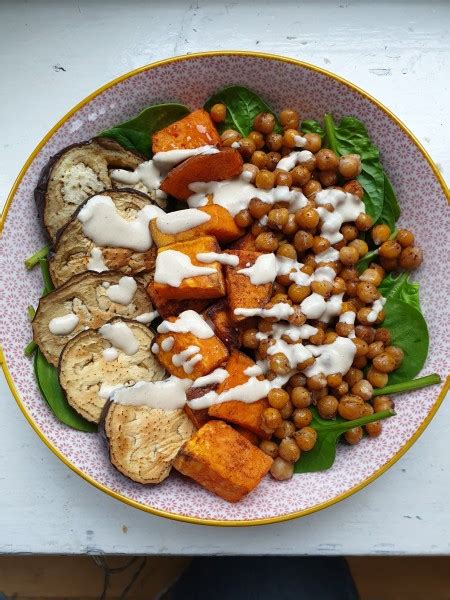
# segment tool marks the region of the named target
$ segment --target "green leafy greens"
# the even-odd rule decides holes
[[[227,110],[225,120],[218,124],[219,131],[222,132],[227,129],[234,129],[240,133],[244,138],[253,130],[253,122],[256,116],[262,112],[268,112],[274,115],[275,119],[275,126],[274,131],[278,133],[282,133],[282,128],[273,110],[267,105],[265,101],[254,92],[243,86],[237,85],[233,85],[224,88],[208,99],[204,106],[205,110],[210,110],[213,105],[217,103],[222,103],[226,105]]]
[[[335,420],[326,420],[321,418],[318,414],[315,408],[312,408],[313,418],[310,426],[316,430],[317,434],[317,440],[315,445],[312,450],[303,453],[295,465],[294,470],[295,473],[307,473],[321,471],[328,469],[332,466],[335,460],[337,443],[341,435],[345,432],[353,428],[394,416],[395,412],[391,410],[382,411],[371,415],[365,416],[355,420],[347,421],[338,416]]]
[[[306,134],[307,133],[315,133],[321,136],[322,141],[325,137],[325,133],[320,123],[317,121],[310,119],[308,120],[304,120],[301,124],[301,131]]]
[[[374,389],[373,396],[387,395],[397,393],[402,393],[434,385],[441,383],[441,377],[435,373],[423,377],[400,383],[395,383],[391,385],[388,385],[383,388]]]
[[[164,128],[189,114],[189,110],[185,105],[174,103],[166,103],[152,106],[143,110],[141,113],[134,118],[117,125],[98,134],[99,137],[104,137],[113,138],[117,141],[124,147],[132,151],[138,152],[149,158],[152,156],[151,144],[152,134]]]

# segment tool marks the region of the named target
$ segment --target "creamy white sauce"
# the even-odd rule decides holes
[[[200,349],[199,347],[194,345],[189,345],[186,349],[179,353],[172,356],[172,362],[174,366],[178,367],[183,366],[186,361],[194,355],[198,353]]]
[[[239,257],[234,255],[224,253],[208,252],[203,253],[198,253],[195,258],[200,262],[209,264],[214,262],[218,262],[222,264],[233,266],[237,266],[239,263]]]
[[[308,324],[306,324],[299,326],[290,325],[282,323],[273,323],[271,332],[257,332],[255,337],[259,340],[272,339],[276,340],[287,336],[293,343],[303,339],[308,339],[317,333],[318,329]]]
[[[68,314],[58,317],[51,319],[48,326],[50,332],[54,335],[68,335],[75,329],[79,322],[79,317],[73,313],[68,313]]]
[[[247,208],[252,198],[257,198],[266,203],[271,204],[278,202],[289,202],[292,212],[307,205],[307,199],[300,191],[290,190],[288,186],[278,186],[269,190],[262,190],[249,183],[247,175],[243,178],[242,173],[240,176],[230,180],[218,182],[196,182],[189,185],[189,188],[195,193],[188,198],[188,206],[195,208],[206,205],[208,201],[208,195],[212,195],[214,204],[221,205],[226,209],[234,216],[242,210]]]
[[[275,280],[277,273],[277,263],[275,254],[271,253],[263,254],[259,256],[251,267],[241,269],[236,272],[248,276],[253,285],[261,285],[271,283]]]
[[[189,256],[181,252],[173,250],[166,250],[158,254],[156,262],[154,281],[157,283],[167,284],[173,287],[179,287],[184,279],[204,275],[217,274],[217,269],[210,267],[202,267],[193,265]]]
[[[111,301],[123,305],[127,305],[131,303],[136,292],[137,288],[137,283],[133,278],[128,276],[120,277],[118,284],[113,285],[109,285],[106,289],[106,294]]]
[[[263,371],[260,365],[255,364],[246,368],[243,373],[248,377],[259,376],[263,374]]]
[[[306,144],[307,143],[307,139],[304,137],[299,135],[295,135],[293,139],[294,139],[295,145],[297,147],[303,148]]]
[[[111,347],[104,349],[102,355],[103,355],[103,359],[108,362],[111,362],[117,359],[119,355],[118,351],[115,347],[111,346]]]
[[[213,385],[222,384],[229,375],[228,371],[222,368],[218,368],[213,371],[207,375],[200,377],[195,380],[192,385],[193,388],[202,387]]]
[[[194,208],[190,208],[173,212],[158,216],[156,220],[156,225],[161,232],[167,234],[175,234],[186,231],[205,223],[211,219],[211,215],[203,211]]]
[[[151,349],[152,353],[157,354],[158,354],[160,349],[159,344],[155,342],[151,345]]]
[[[124,384],[118,384],[112,385],[104,383],[102,383],[99,390],[98,395],[103,399],[107,400],[114,391],[124,386],[122,385]]]
[[[290,171],[298,164],[303,164],[308,162],[314,158],[314,156],[311,152],[306,150],[300,151],[294,151],[284,157],[278,162],[277,167],[279,169]]]
[[[354,325],[356,316],[356,313],[352,311],[347,311],[343,313],[342,313],[339,318],[339,322],[342,323]]]
[[[148,225],[150,220],[164,212],[160,208],[154,205],[147,205],[137,212],[133,219],[127,220],[119,214],[111,197],[104,195],[96,195],[89,199],[78,214],[78,218],[82,225],[83,234],[99,246],[126,248],[142,252],[146,251],[153,245]]]
[[[149,312],[143,313],[135,317],[134,321],[135,320],[141,323],[146,324],[152,322],[155,318],[159,316],[159,315],[158,311],[153,311]]]
[[[203,357],[201,354],[197,354],[192,357],[192,358],[188,360],[182,365],[183,369],[186,374],[191,374],[193,371],[195,365],[203,359]]]
[[[311,295],[307,297],[301,302],[300,307],[302,313],[309,319],[319,319],[326,309],[326,302],[323,296],[316,293],[312,293]]]
[[[182,408],[186,402],[186,391],[192,383],[188,380],[172,376],[167,379],[160,381],[138,381],[132,386],[115,386],[115,389],[110,392],[110,399],[114,402],[125,405],[145,406],[156,409],[172,410]]]
[[[322,221],[321,232],[321,236],[329,240],[332,245],[342,240],[343,236],[339,231],[343,223],[356,220],[360,213],[365,213],[365,207],[363,202],[355,195],[336,189],[326,189],[316,193],[315,200],[318,206],[317,210]],[[330,212],[322,206],[326,204],[330,204],[334,207],[334,211]]]
[[[161,169],[165,170],[166,172],[178,164],[190,157],[203,154],[214,154],[220,151],[212,145],[204,145],[196,148],[182,149],[177,149],[156,153],[153,157],[153,162]]]
[[[91,251],[90,257],[87,264],[87,269],[92,271],[101,272],[108,271],[108,267],[104,263],[101,249],[97,247],[93,247]]]
[[[339,251],[330,246],[329,248],[321,253],[319,253],[315,255],[315,259],[316,263],[327,262],[334,262],[338,260],[339,258]]]
[[[384,305],[386,302],[386,298],[382,297],[378,298],[380,299],[375,300],[372,306],[371,310],[367,316],[367,321],[371,323],[375,322],[378,317],[378,316],[383,309]]]
[[[174,344],[174,342],[175,340],[173,336],[170,336],[166,338],[161,342],[161,349],[166,352],[170,352]]]
[[[130,327],[124,322],[118,322],[114,323],[107,323],[98,330],[101,336],[108,341],[115,347],[128,355],[134,355],[139,349],[139,343]]]
[[[268,309],[260,308],[238,308],[234,309],[234,314],[237,316],[250,317],[255,316],[259,316],[265,318],[275,318],[278,320],[287,320],[294,312],[293,307],[286,303],[277,303],[272,307]]]
[[[188,310],[181,313],[175,321],[173,322],[165,320],[157,328],[158,333],[166,333],[170,332],[179,333],[191,333],[195,336],[201,339],[206,339],[214,336],[214,331],[203,318],[201,315],[192,310]]]
[[[327,376],[336,373],[345,374],[351,368],[356,351],[356,347],[350,339],[343,337],[339,337],[332,343],[319,346],[315,346],[311,345],[306,347],[316,359],[314,364],[303,371],[308,378],[321,373]]]

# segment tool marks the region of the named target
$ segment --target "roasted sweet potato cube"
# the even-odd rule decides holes
[[[240,347],[241,337],[241,330],[235,326],[231,320],[227,301],[223,299],[212,304],[204,311],[204,315],[212,324],[215,333],[229,349]]]
[[[215,238],[211,236],[204,236],[196,239],[171,244],[158,249],[153,287],[154,293],[162,298],[175,300],[219,298],[225,295],[225,284],[221,264],[216,261],[206,264],[196,259],[198,253],[220,252],[220,248]],[[174,268],[172,261],[168,266],[162,257],[166,251],[175,251],[178,255],[171,254],[174,261],[181,265],[181,273],[183,273],[182,261],[187,256],[193,266],[202,268],[213,269],[213,273],[208,273],[185,277],[178,286],[171,285],[165,281],[166,275],[171,275]]]
[[[161,317],[165,319],[171,316],[177,316],[182,312],[186,310],[193,310],[200,313],[205,309],[212,300],[208,299],[198,299],[174,300],[163,298],[155,291],[153,282],[150,282],[147,287],[147,292],[151,300],[153,305],[156,309]]]
[[[235,267],[227,265],[225,268],[228,302],[231,318],[236,322],[245,319],[245,316],[236,315],[234,311],[238,308],[261,308],[265,306],[270,299],[273,287],[272,283],[257,285],[253,285],[249,277],[244,274],[238,273],[239,270],[253,265],[262,253],[245,250],[227,250],[227,253],[235,255],[239,257],[239,264]]]
[[[181,378],[188,378],[194,380],[199,377],[206,375],[226,361],[229,354],[224,344],[215,336],[205,339],[197,337],[191,333],[182,333],[171,332],[156,335],[155,342],[160,347],[156,355],[159,361],[167,370],[171,374]],[[178,365],[182,357],[174,357],[185,351],[190,347],[198,347],[198,352],[193,350],[185,358],[184,364]],[[164,350],[163,341],[169,337],[173,337],[173,345],[171,345],[170,350]],[[176,317],[169,317],[167,321],[175,321]],[[201,355],[201,359],[197,362],[195,362],[197,355]]]
[[[194,193],[188,186],[195,182],[204,182],[228,180],[241,173],[243,164],[242,157],[238,151],[230,148],[226,148],[217,153],[197,155],[187,159],[171,170],[161,184],[160,189],[169,195],[179,200],[186,200]]]
[[[166,246],[170,244],[198,238],[200,236],[214,236],[220,244],[226,244],[242,235],[245,231],[237,226],[233,217],[226,209],[219,205],[212,204],[197,209],[209,215],[210,219],[202,224],[187,230],[178,232],[174,234],[161,231],[159,227],[157,218],[152,219],[150,223],[150,229],[153,240],[158,247]],[[168,213],[168,218],[175,213]],[[175,211],[179,214],[183,211]]]
[[[253,403],[245,403],[237,400],[233,400],[214,405],[209,408],[209,413],[210,417],[221,419],[235,424],[254,433],[258,436],[265,439],[269,439],[272,433],[263,426],[263,412],[269,405],[267,399],[262,399]],[[237,386],[244,384],[250,377],[244,373],[246,369],[255,365],[254,361],[246,355],[236,350],[233,350],[225,367],[229,375],[218,387],[216,391],[219,394]]]
[[[255,237],[249,232],[235,241],[231,244],[230,249],[245,250],[256,252],[257,250],[255,242]]]
[[[220,137],[213,122],[212,121],[208,112],[203,109],[199,109],[194,111],[182,119],[153,134],[152,141],[152,149],[153,153],[178,149],[191,149],[207,145],[217,145],[220,141]]]
[[[191,421],[198,430],[206,423],[210,420],[208,412],[208,408],[201,409],[195,410],[191,408],[186,404],[184,408],[185,412]],[[207,385],[209,386],[197,387],[192,387],[187,390],[186,395],[188,401],[196,399],[201,397],[209,392],[213,390],[218,386],[215,385]]]
[[[273,460],[234,429],[222,421],[211,420],[198,430],[182,448],[174,463],[175,468],[183,474],[191,478],[210,491],[230,502],[237,502],[256,487],[271,467]]]

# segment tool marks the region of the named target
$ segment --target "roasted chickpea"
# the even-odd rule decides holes
[[[292,478],[293,474],[294,467],[293,463],[289,463],[278,456],[274,460],[270,469],[270,472],[273,478],[277,480],[282,481]]]
[[[269,456],[274,459],[278,456],[278,445],[274,442],[268,440],[264,440],[260,442],[259,447],[263,452]]]
[[[258,250],[264,252],[275,252],[277,249],[279,244],[277,239],[272,232],[267,231],[259,234],[255,240],[255,245]]]
[[[247,137],[252,140],[255,145],[256,149],[256,150],[260,150],[264,147],[265,143],[264,137],[263,137],[262,133],[255,131],[251,131],[248,135]]]
[[[251,159],[251,163],[258,167],[260,169],[266,169],[267,164],[268,160],[267,158],[267,154],[261,150],[257,150],[252,154]]]
[[[272,429],[276,429],[282,425],[283,421],[280,411],[274,408],[266,408],[263,412],[263,421],[267,428]]]
[[[303,408],[296,408],[293,413],[292,418],[295,425],[299,429],[307,426],[311,423],[312,419],[312,414],[311,410],[307,407]]]
[[[357,325],[355,328],[355,333],[356,337],[361,339],[365,341],[367,344],[371,344],[374,341],[375,337],[375,332],[374,328],[369,326],[363,325]]]
[[[289,216],[289,212],[287,208],[273,208],[268,214],[268,226],[273,229],[276,229],[280,230],[287,224]]]
[[[306,229],[313,229],[317,227],[320,218],[318,212],[314,208],[308,207],[300,209],[295,213],[295,218],[296,222],[301,228]]]
[[[356,180],[352,180],[345,183],[342,187],[343,191],[350,193],[356,196],[362,200],[364,194],[364,190],[360,183]],[[369,215],[365,215],[365,213],[361,213],[358,217],[356,223],[358,229],[363,230],[367,230],[371,227],[373,222]],[[362,214],[370,218],[370,225],[368,219],[362,219],[359,225],[358,222],[358,218],[359,220]],[[366,228],[367,229],[363,229],[360,225],[365,224]]]
[[[264,215],[268,214],[271,209],[271,205],[267,203],[263,202],[257,198],[252,198],[249,204],[249,211],[251,216],[255,219],[261,219]]]
[[[358,239],[354,239],[354,240],[350,242],[349,246],[352,247],[356,248],[358,252],[360,258],[364,257],[367,253],[369,249],[367,244],[364,240]]]
[[[391,233],[390,227],[386,224],[380,224],[374,226],[371,233],[372,239],[376,245],[380,245],[387,241],[390,237]]]
[[[421,248],[414,246],[410,246],[403,249],[400,255],[399,259],[399,263],[400,267],[407,270],[411,270],[417,268],[422,264],[423,260],[423,253]]]
[[[292,388],[290,395],[290,399],[294,407],[299,408],[306,408],[311,405],[312,400],[311,393],[305,387],[301,386],[297,386]]]
[[[296,129],[292,128],[288,128],[284,130],[283,139],[283,146],[288,147],[286,148],[293,149],[297,147],[298,136],[299,138],[300,136],[300,132]]]
[[[348,154],[340,157],[338,166],[339,172],[345,179],[354,179],[360,174],[361,170],[361,159],[360,155],[356,154]]]
[[[351,367],[344,376],[343,378],[349,385],[351,387],[361,380],[363,377],[363,372],[359,369],[352,367]]]
[[[290,173],[286,171],[282,170],[277,170],[276,173],[276,186],[286,186],[291,187],[292,185],[292,177]]]
[[[289,420],[282,420],[281,424],[275,429],[274,434],[278,439],[283,439],[287,437],[292,437],[295,431],[295,426],[293,422]]]
[[[397,241],[393,240],[387,240],[380,245],[379,252],[379,256],[385,258],[390,259],[394,259],[398,257],[402,251],[402,247]]]
[[[310,336],[309,341],[311,344],[318,345],[322,345],[325,337],[325,333],[322,329],[318,329],[317,333],[313,334],[315,335]]]
[[[367,365],[367,361],[368,363],[366,356],[357,356],[355,355],[352,365],[352,367],[363,370]]]
[[[259,345],[259,341],[255,335],[259,332],[255,329],[251,328],[244,331],[242,335],[242,343],[244,347],[251,349],[257,349]]]
[[[280,112],[279,117],[280,122],[283,127],[297,129],[299,125],[299,119],[300,121],[299,113],[295,110],[291,108],[285,108]]]
[[[283,141],[283,136],[280,134],[272,132],[266,136],[265,143],[269,150],[277,152],[281,149]]]
[[[295,214],[291,213],[289,213],[288,221],[287,222],[285,226],[283,227],[282,232],[287,236],[293,236],[298,230],[298,226],[295,220]]]
[[[344,280],[340,277],[336,277],[333,282],[332,287],[332,294],[341,294],[345,292],[346,288],[346,284]]]
[[[237,226],[242,228],[246,228],[252,225],[254,221],[248,209],[244,209],[235,215],[234,219]]]
[[[255,181],[256,187],[260,189],[268,190],[274,187],[275,183],[275,177],[274,173],[266,169],[260,169],[256,176]]]
[[[389,331],[385,328],[378,328],[375,333],[375,341],[381,341],[384,345],[388,345],[389,344],[391,340],[391,336]]]
[[[226,117],[226,107],[225,105],[221,103],[217,103],[212,106],[210,111],[210,115],[212,119],[215,123],[219,123],[224,121]]]
[[[383,256],[380,256],[380,263],[387,273],[388,272],[394,271],[399,269],[399,263],[398,258],[387,258]]]
[[[314,199],[317,192],[321,191],[322,189],[320,182],[313,180],[311,180],[305,184],[302,189],[304,195],[309,199]]]
[[[325,251],[330,247],[330,243],[329,240],[324,237],[317,235],[319,236],[314,236],[312,247],[314,254],[319,254]]]
[[[405,248],[414,244],[414,236],[412,232],[408,230],[403,229],[399,229],[397,233],[396,240],[403,248]]]
[[[372,311],[371,307],[362,307],[364,308],[360,308],[357,312],[357,318],[358,322],[364,325],[368,325],[372,323],[372,322],[373,321],[369,320],[369,315],[370,315]],[[377,318],[375,322],[378,322],[378,318]]]
[[[331,296],[333,285],[331,282],[323,280],[319,281],[313,281],[311,284],[311,288],[312,292],[319,294],[325,298],[329,298]]]
[[[275,118],[273,114],[266,112],[262,112],[257,115],[254,120],[253,124],[254,130],[266,135],[271,133],[273,131],[275,124]]]
[[[278,248],[276,254],[277,252],[277,256],[288,258],[292,260],[296,260],[297,256],[296,250],[295,249],[293,245],[288,243],[282,243]]]
[[[317,438],[317,434],[316,430],[311,427],[306,426],[300,429],[294,433],[294,440],[298,447],[302,451],[310,451],[315,445]]]
[[[320,150],[322,145],[322,141],[320,135],[315,133],[307,133],[302,136],[306,139],[306,143],[302,149],[307,150],[315,154]]]
[[[272,151],[267,153],[267,162],[266,169],[273,172],[276,169],[277,165],[281,158],[280,154]],[[276,173],[274,173],[275,179],[276,181]]]
[[[292,403],[288,400],[284,407],[280,409],[280,413],[284,421],[286,419],[290,419],[293,413],[294,409]]]
[[[284,389],[280,388],[274,388],[269,391],[268,398],[269,403],[272,407],[280,410],[285,406],[286,406],[289,401],[289,394]]]
[[[358,231],[357,227],[351,224],[347,223],[346,223],[344,224],[343,224],[340,230],[346,242],[350,242],[356,239],[358,235]]]
[[[382,429],[382,425],[380,421],[374,421],[376,422],[369,423],[365,426],[365,430],[368,436],[371,437],[378,437],[381,433]]]
[[[339,160],[335,152],[330,149],[324,148],[317,152],[316,157],[316,162],[317,168],[321,171],[327,171],[329,170],[334,171],[338,170]]]
[[[302,187],[308,183],[311,178],[311,173],[304,165],[299,165],[293,168],[290,172],[292,179],[293,185]]]
[[[346,431],[344,434],[344,438],[347,443],[351,445],[355,445],[360,442],[363,436],[363,431],[362,427],[356,427]]]
[[[294,246],[298,252],[303,252],[308,249],[312,247],[313,243],[313,237],[311,233],[302,230],[298,230],[294,237]]]
[[[396,362],[394,356],[386,352],[383,352],[377,356],[373,360],[373,367],[382,373],[390,373],[396,369]]]
[[[345,246],[339,250],[339,258],[342,263],[347,266],[351,266],[356,264],[359,259],[359,255],[357,249],[353,247],[349,246]]]
[[[289,382],[290,387],[291,385],[291,390],[295,387],[301,387],[305,385],[306,381],[306,377],[304,374],[300,373],[296,373],[290,377]]]
[[[317,409],[320,416],[325,419],[331,419],[335,418],[337,412],[339,401],[334,396],[330,395],[326,395],[318,400],[317,405]]]
[[[374,388],[382,388],[386,386],[388,382],[388,373],[383,373],[379,371],[373,367],[370,367],[367,372],[367,378]]]
[[[256,176],[256,175],[259,170],[257,166],[250,163],[244,163],[243,167],[242,176],[250,183],[254,183]]]
[[[369,381],[365,379],[361,379],[351,387],[352,394],[356,395],[360,397],[365,401],[369,400],[373,394],[373,387]]]
[[[371,283],[367,281],[360,281],[356,287],[356,295],[362,302],[367,303],[373,303],[376,299],[380,298],[380,294],[375,286]]]
[[[326,376],[324,374],[320,373],[307,378],[307,388],[310,390],[319,390],[327,386]],[[325,334],[323,331],[324,335],[324,339],[325,338]]]
[[[262,225],[259,221],[255,222],[254,222],[250,229],[252,236],[256,238],[261,233],[265,233],[269,231],[269,229],[266,225]]]
[[[352,340],[355,346],[356,350],[355,356],[359,357],[360,356],[366,356],[369,348],[368,344],[364,340],[357,337],[356,337]]]
[[[270,356],[269,362],[270,368],[277,375],[283,375],[288,374],[291,368],[289,361],[285,354],[280,352]]]
[[[338,407],[338,412],[341,417],[347,420],[352,420],[360,418],[362,416],[364,408],[364,401],[359,396],[353,395],[345,395],[340,399]]]
[[[232,144],[239,141],[242,137],[239,132],[236,131],[232,129],[226,129],[221,135],[221,142],[222,146],[227,147],[231,147]]]
[[[384,344],[382,341],[378,340],[373,342],[369,344],[368,349],[366,353],[367,358],[371,360],[382,353],[384,350]]]
[[[388,395],[380,395],[380,396],[376,396],[373,400],[373,408],[375,413],[393,409],[394,408],[394,404]]]
[[[336,373],[327,376],[327,383],[329,387],[334,388],[338,387],[342,382],[342,374],[340,373]]]
[[[293,438],[285,438],[281,440],[278,450],[279,456],[284,460],[291,463],[295,463],[300,457],[300,450],[298,446]]]
[[[395,346],[389,346],[385,347],[385,352],[391,356],[392,356],[395,362],[395,369],[397,369],[402,363],[404,358],[404,354],[403,350],[399,347]],[[390,340],[389,340],[385,343],[389,343]]]
[[[372,268],[366,268],[360,276],[360,280],[366,282],[370,283],[377,287],[381,284],[382,278],[377,270]]]
[[[292,301],[298,304],[304,300],[304,299],[311,294],[311,288],[308,286],[302,286],[292,283],[288,290],[288,294]]]
[[[347,382],[343,381],[342,382],[339,386],[338,385],[335,389],[335,393],[340,397],[341,397],[347,394],[349,390],[349,386]]]
[[[335,186],[337,182],[337,174],[335,171],[331,170],[326,170],[319,172],[319,180],[323,187],[328,187]]]

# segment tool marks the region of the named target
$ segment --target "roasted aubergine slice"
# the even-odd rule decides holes
[[[78,215],[89,200],[88,198],[78,209],[67,224],[60,232],[55,243],[49,263],[50,273],[54,286],[58,287],[75,275],[90,270],[104,271],[113,270],[132,276],[141,273],[153,273],[156,257],[156,247],[154,246],[142,252],[127,248],[107,247],[99,247],[83,233],[83,223],[78,219]],[[138,213],[146,206],[151,205],[151,201],[146,195],[134,190],[127,189],[125,190],[107,190],[100,195],[110,198],[113,202],[117,213],[124,219],[128,221],[135,219]]]
[[[121,349],[112,345],[102,332],[103,328],[99,330],[89,329],[78,334],[66,344],[61,354],[59,364],[59,381],[70,405],[86,419],[93,422],[99,422],[102,410],[113,389],[140,381],[154,381],[164,379],[165,372],[150,351],[154,335],[145,325],[124,319],[114,319],[104,326],[110,331],[111,326],[116,328],[118,336],[136,345],[131,355],[129,348]]]
[[[117,141],[107,138],[98,138],[93,140],[68,146],[52,157],[42,171],[35,192],[35,199],[49,237],[54,241],[58,232],[70,219],[75,210],[90,196],[116,186],[115,182],[110,178],[110,170],[116,168],[133,170],[146,159],[125,149]]]
[[[111,462],[122,474],[136,482],[143,484],[156,484],[162,481],[169,475],[172,464],[185,442],[189,440],[194,431],[194,426],[182,409],[168,410],[150,408],[145,406],[122,405],[110,401],[104,411],[102,418],[104,433],[108,447]]]
[[[117,316],[148,323],[154,309],[142,284],[118,272],[106,272],[102,273],[86,272],[72,278],[64,285],[40,299],[37,311],[32,323],[33,338],[49,363],[57,367],[61,352],[68,341],[87,328],[97,329]],[[69,332],[63,325],[69,319]]]

